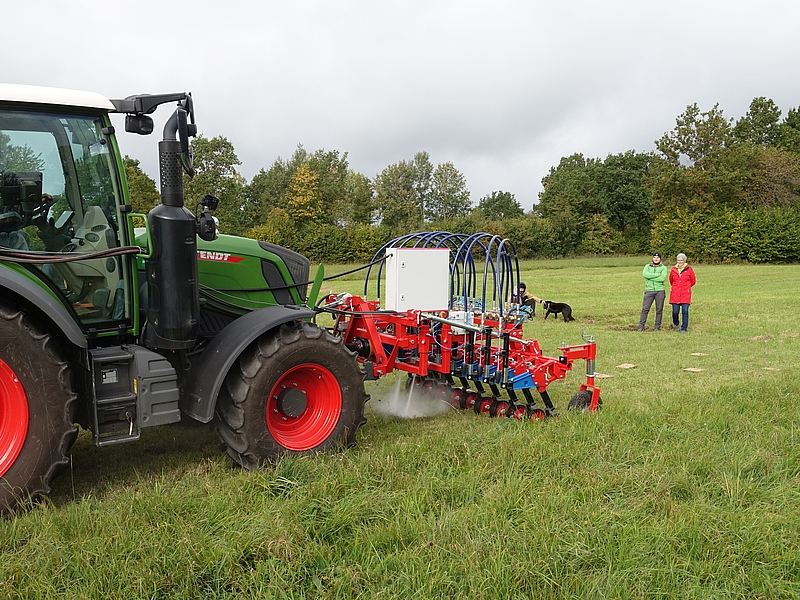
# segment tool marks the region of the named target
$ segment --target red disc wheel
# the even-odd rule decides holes
[[[530,412],[530,419],[537,421],[542,421],[546,419],[546,414],[544,410],[537,408],[533,408]]]
[[[285,372],[271,390],[266,407],[266,421],[270,432],[278,443],[289,450],[298,451],[308,450],[317,446],[328,438],[337,424],[342,407],[342,394],[335,376],[326,368],[317,364],[304,363],[296,366]]]
[[[438,400],[449,403],[452,392],[452,388],[448,384],[444,383],[441,383],[436,386],[434,394],[435,398]]]
[[[472,391],[470,391],[465,394],[464,399],[464,409],[474,409],[476,403],[478,399],[478,394]]]
[[[435,391],[436,383],[434,380],[427,379],[422,383],[422,387],[421,391],[423,395],[428,396],[433,396]]]
[[[483,397],[477,402],[476,402],[474,407],[476,412],[480,414],[489,414],[493,403],[494,399],[490,397]]]
[[[2,477],[14,463],[18,457],[27,437],[29,417],[27,397],[24,389],[18,377],[8,364],[0,358],[0,477]]]
[[[465,408],[465,394],[463,389],[459,388],[454,388],[451,392],[448,401],[451,405],[457,408]]]
[[[526,406],[516,405],[513,409],[510,416],[515,419],[519,420],[523,420],[527,419],[528,415],[528,411]]]
[[[497,400],[492,403],[490,410],[490,416],[500,418],[507,417],[510,409],[510,403],[506,401],[501,400]]]

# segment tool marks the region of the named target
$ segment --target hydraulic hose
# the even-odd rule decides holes
[[[90,259],[94,259],[133,254],[143,254],[146,250],[137,246],[124,246],[104,250],[82,253],[68,253],[10,250],[6,250],[0,249],[0,261],[4,261],[22,264],[45,264],[64,263]]]

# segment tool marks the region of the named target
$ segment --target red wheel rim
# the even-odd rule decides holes
[[[276,442],[289,450],[300,451],[312,449],[322,443],[330,436],[339,420],[342,409],[342,394],[337,379],[328,369],[316,364],[307,363],[298,365],[284,373],[271,390],[266,404],[266,422],[269,430]],[[280,410],[280,394],[296,390],[305,395],[305,406],[300,413],[294,416]]]
[[[464,391],[460,388],[456,388],[451,391],[449,402],[452,406],[457,407],[462,407],[462,400],[464,395]]]
[[[479,396],[474,392],[470,392],[466,394],[465,403],[465,407],[469,409],[473,409],[476,402]]]
[[[541,409],[532,409],[530,419],[533,420],[537,421],[541,421],[545,420],[546,416],[546,413]]]
[[[510,407],[510,403],[503,401],[499,401],[495,407],[495,416],[500,418],[508,416],[508,410]]]
[[[449,385],[445,384],[439,384],[436,388],[435,394],[437,399],[443,401],[449,401],[451,394],[453,390]]]
[[[21,383],[13,370],[0,358],[0,476],[4,475],[15,462],[25,442],[27,435],[29,416],[27,397]]]
[[[524,406],[516,406],[513,411],[511,415],[514,419],[520,420],[524,420],[527,416],[527,408]]]
[[[493,402],[494,402],[492,398],[485,397],[480,401],[479,408],[479,412],[482,414],[488,414],[490,411]]]

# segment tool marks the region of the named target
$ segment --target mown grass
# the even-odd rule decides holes
[[[286,459],[256,474],[234,469],[218,450],[215,433],[206,427],[168,427],[145,430],[141,443],[98,449],[82,434],[72,451],[72,469],[56,481],[51,499],[27,513],[0,523],[0,598],[800,598],[800,426],[798,416],[800,318],[794,296],[800,280],[800,266],[700,265],[688,335],[674,334],[667,314],[662,332],[635,333],[642,293],[641,259],[620,258],[523,263],[523,278],[535,295],[572,304],[577,323],[534,320],[525,330],[550,355],[561,342],[579,343],[581,328],[597,340],[604,410],[595,415],[567,413],[543,423],[522,423],[455,411],[438,417],[408,420],[380,417],[371,410],[357,447],[344,453]],[[582,363],[565,381],[551,385],[551,397],[562,410],[582,379]],[[375,404],[392,391],[395,379],[367,385]],[[337,291],[359,292],[362,277],[355,275],[332,284]]]

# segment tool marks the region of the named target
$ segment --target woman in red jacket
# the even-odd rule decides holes
[[[670,297],[669,301],[672,306],[672,315],[674,330],[680,333],[686,333],[688,326],[688,313],[691,302],[692,288],[696,282],[696,277],[694,271],[686,262],[686,255],[682,253],[677,255],[676,264],[672,269],[669,276],[669,281],[671,285]],[[678,313],[681,312],[682,320],[682,325],[679,325]]]

